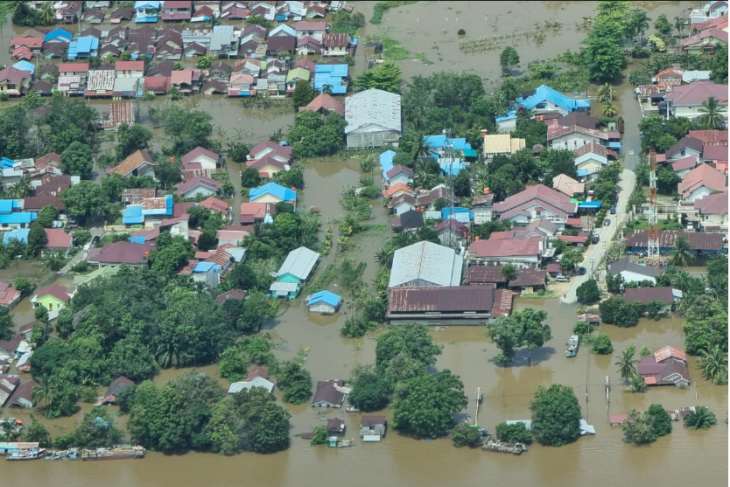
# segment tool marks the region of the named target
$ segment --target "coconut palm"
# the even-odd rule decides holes
[[[38,19],[42,25],[52,25],[55,21],[55,13],[52,2],[43,2],[43,3],[37,14],[38,15]]]
[[[35,404],[48,407],[52,405],[57,398],[57,388],[46,378],[39,380],[39,384],[32,389],[32,399]]]
[[[719,105],[714,97],[709,97],[706,101],[702,102],[702,107],[699,108],[699,112],[703,114],[700,117],[700,124],[702,129],[707,130],[720,129],[724,127],[725,120],[722,113],[726,111],[726,108]]]
[[[607,101],[602,105],[601,110],[602,115],[607,117],[612,118],[617,115],[617,109],[615,103],[611,101]]]
[[[156,359],[157,363],[163,368],[173,367],[177,367],[179,363],[179,355],[176,349],[175,344],[171,342],[167,342],[167,343],[160,345],[157,350]]]
[[[652,20],[643,9],[637,7],[632,12],[630,21],[632,29],[635,35],[640,33],[641,39],[641,44],[643,44],[643,37],[644,33],[650,26],[650,21]]]
[[[684,425],[694,430],[704,429],[708,429],[712,426],[717,424],[717,420],[715,414],[705,407],[701,406],[697,406],[694,411],[684,418]]]
[[[691,246],[687,238],[683,237],[679,237],[675,242],[674,248],[668,253],[670,257],[669,261],[671,265],[683,267],[688,265],[693,261],[694,257],[691,251]]]
[[[647,386],[645,382],[644,378],[635,373],[628,377],[628,386],[626,387],[626,391],[632,393],[641,393],[646,392]]]
[[[707,380],[712,380],[714,384],[727,384],[728,380],[728,355],[718,346],[716,346],[709,351],[705,350],[701,350],[701,356],[698,364],[702,371],[703,378]]]
[[[636,368],[635,364],[639,362],[634,357],[634,351],[627,348],[622,354],[618,360],[615,364],[617,366],[617,370],[623,379],[625,380],[636,375]]]
[[[610,83],[605,83],[599,88],[597,92],[597,96],[599,101],[603,102],[607,100],[612,100],[612,87]]]
[[[209,25],[211,29],[218,25],[220,25],[221,21],[221,19],[220,15],[213,14],[215,15],[212,15],[209,21]]]
[[[681,17],[675,16],[674,19],[674,29],[678,31],[680,39],[682,36],[682,30],[685,24],[685,19]]]
[[[689,288],[692,278],[690,274],[684,271],[677,273],[672,282],[673,286],[678,289],[686,293]]]
[[[412,157],[415,162],[419,157],[432,155],[434,151],[426,141],[425,134],[419,133],[416,136],[416,141],[413,147],[412,152]]]

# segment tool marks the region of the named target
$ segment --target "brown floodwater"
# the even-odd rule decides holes
[[[100,481],[109,486],[233,486],[251,482],[263,486],[315,486],[328,479],[354,486],[389,485],[454,485],[501,484],[558,486],[586,484],[601,486],[647,482],[672,486],[690,483],[711,486],[727,485],[728,430],[724,421],[728,414],[727,386],[715,386],[701,379],[694,357],[690,359],[690,372],[695,384],[690,389],[653,388],[644,394],[626,394],[613,364],[616,355],[630,345],[655,349],[665,345],[683,346],[682,318],[674,317],[655,321],[643,320],[631,330],[603,324],[597,330],[610,334],[615,350],[613,356],[597,356],[582,348],[575,359],[564,358],[564,345],[576,320],[576,307],[561,305],[557,299],[535,300],[518,299],[514,309],[545,309],[555,338],[532,355],[532,365],[527,367],[527,354],[519,353],[512,367],[498,367],[492,362],[498,350],[483,335],[483,327],[469,326],[432,329],[434,340],[445,347],[435,367],[460,374],[471,403],[459,416],[474,418],[474,391],[481,386],[485,396],[476,420],[489,430],[502,420],[530,418],[528,406],[536,386],[560,383],[575,388],[585,418],[598,432],[559,449],[532,445],[527,454],[517,457],[452,447],[450,440],[413,440],[390,430],[383,443],[367,445],[358,440],[353,448],[333,449],[312,446],[293,435],[309,430],[327,418],[346,418],[348,438],[357,438],[359,414],[311,409],[308,405],[286,406],[292,414],[292,444],[289,450],[272,455],[243,454],[232,458],[209,454],[165,455],[153,452],[143,461],[107,462],[39,462],[3,464],[0,475],[3,485],[97,486]],[[463,55],[458,49],[457,28],[465,28],[468,38],[531,29],[535,22],[553,18],[564,23],[558,36],[548,35],[541,48],[523,41],[516,45],[524,66],[531,60],[549,58],[570,48],[576,50],[583,34],[574,32],[573,20],[593,15],[594,2],[421,2],[385,13],[383,27],[390,27],[390,36],[403,43],[413,56],[422,51],[432,66],[408,59],[402,63],[406,77],[444,70],[473,71],[484,77],[488,87],[498,85],[500,49],[482,54]],[[339,329],[351,311],[347,305],[340,314],[328,317],[308,314],[301,298],[287,303],[278,318],[265,326],[277,345],[276,354],[281,359],[289,359],[308,346],[306,365],[315,380],[347,377],[354,364],[373,363],[377,333],[356,340],[340,338]],[[716,413],[720,424],[706,432],[691,432],[676,423],[674,433],[645,448],[623,444],[621,430],[608,424],[608,414],[626,413],[631,407],[643,410],[655,402],[671,409],[704,404]],[[345,213],[339,205],[340,188],[345,184],[356,185],[360,174],[357,157],[346,161],[312,161],[305,164],[305,187],[300,194],[301,208],[319,206],[325,233],[328,224]],[[229,134],[255,143],[292,123],[293,115],[275,112],[275,116],[242,107],[238,101],[217,97],[194,97],[186,102],[214,115],[216,124]],[[369,284],[378,268],[373,256],[390,234],[390,230],[352,239],[355,248],[346,254],[368,263],[364,279]],[[627,127],[635,127],[639,120],[629,87],[617,86],[617,95]],[[662,12],[672,20],[689,2],[644,2],[654,20]],[[52,435],[66,433],[91,405],[83,404],[81,414],[48,422]],[[378,199],[373,200],[373,218],[367,223],[388,224],[388,215]],[[24,323],[29,311],[27,300],[15,309],[17,325]],[[164,370],[154,381],[161,385],[180,374],[181,370]],[[7,26],[0,33],[0,43],[25,29]],[[338,257],[336,242],[331,253],[322,260],[318,273]],[[369,20],[374,2],[357,2],[357,7]],[[235,186],[242,165],[229,162],[228,169]],[[638,136],[629,133],[626,148],[638,147]],[[2,414],[28,419],[29,412],[13,410]],[[608,405],[605,393],[606,375],[613,385]],[[359,50],[355,73],[362,67],[365,50]],[[217,378],[217,366],[202,367],[203,371]],[[162,134],[156,130],[155,149],[163,146]],[[375,33],[381,28],[367,24],[366,33]],[[0,64],[9,56],[0,49]],[[127,419],[124,415],[118,419],[123,428]],[[236,212],[241,199],[232,201]],[[375,184],[381,184],[376,167]],[[93,102],[101,108],[108,102]]]

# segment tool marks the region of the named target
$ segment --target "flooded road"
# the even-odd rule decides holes
[[[528,406],[536,386],[560,383],[574,388],[586,420],[595,426],[598,434],[557,449],[533,445],[520,457],[453,448],[450,440],[421,441],[403,437],[391,429],[379,445],[357,442],[354,448],[332,449],[312,446],[293,435],[322,424],[322,418],[345,417],[348,438],[357,438],[360,414],[310,409],[309,405],[285,406],[292,414],[292,444],[290,450],[272,455],[243,454],[233,457],[196,453],[175,456],[152,453],[142,461],[108,462],[16,462],[0,466],[1,485],[76,487],[96,487],[102,481],[107,487],[186,486],[317,486],[327,481],[356,486],[397,486],[487,485],[552,486],[593,485],[604,487],[639,482],[670,486],[692,484],[711,486],[727,485],[728,430],[724,421],[728,414],[727,387],[714,386],[700,378],[694,357],[690,359],[690,373],[697,386],[683,390],[671,387],[653,388],[644,394],[626,394],[614,366],[615,357],[630,344],[655,349],[666,345],[683,346],[682,318],[674,317],[656,321],[642,320],[638,326],[627,330],[604,324],[598,329],[612,337],[614,356],[595,356],[584,347],[573,360],[564,357],[564,345],[576,321],[576,307],[561,305],[558,300],[515,300],[515,309],[545,309],[555,338],[534,354],[529,368],[526,353],[519,353],[513,367],[501,368],[492,363],[498,351],[483,335],[484,327],[469,326],[432,330],[433,338],[445,348],[435,367],[460,374],[471,402],[462,415],[474,416],[474,390],[481,385],[485,396],[477,422],[491,431],[501,420],[530,418]],[[535,50],[525,42],[517,46],[524,67],[532,59],[545,59],[577,47],[583,35],[573,31],[573,21],[593,14],[593,2],[423,2],[386,13],[382,27],[391,27],[390,34],[414,54],[422,51],[433,64],[404,60],[404,78],[448,69],[474,71],[497,87],[500,49],[479,55],[460,54],[455,30],[465,28],[468,37],[530,28],[535,22],[553,18],[564,24],[560,33]],[[347,378],[354,364],[374,362],[375,341],[371,335],[358,340],[340,338],[339,329],[350,312],[347,307],[332,318],[308,314],[300,299],[287,303],[287,309],[266,327],[277,343],[276,356],[283,360],[291,358],[302,348],[311,347],[305,365],[315,380]],[[674,433],[645,448],[623,444],[621,430],[608,424],[608,414],[624,413],[633,408],[644,410],[656,402],[670,409],[706,404],[717,416],[719,424],[708,431],[692,432],[675,423]],[[340,188],[345,184],[356,185],[360,174],[356,159],[345,161],[314,161],[305,163],[305,182],[300,208],[320,207],[323,233],[329,223],[345,213],[339,205]],[[259,114],[223,97],[195,97],[191,102],[215,116],[214,124],[255,143],[293,122],[293,114]],[[364,279],[369,285],[377,269],[373,256],[390,232],[354,239],[355,248],[346,254],[368,263]],[[627,128],[639,122],[630,115],[631,90],[622,86],[618,91]],[[53,436],[71,430],[79,415],[46,422]],[[660,5],[649,14],[654,19],[663,12],[671,19],[688,3],[654,2]],[[372,202],[374,218],[366,223],[388,224],[386,211],[377,199]],[[182,372],[167,369],[154,380],[160,385]],[[373,2],[359,2],[356,8],[370,18]],[[25,302],[17,308],[16,324],[26,323]],[[318,268],[318,273],[337,256],[336,245]],[[233,184],[242,165],[228,162]],[[610,377],[612,389],[608,406],[605,391],[606,376]],[[0,42],[6,42],[14,28],[7,26],[0,35]],[[5,414],[28,419],[30,413],[13,410]],[[217,378],[217,365],[202,369]],[[380,27],[367,24],[367,33],[379,32]],[[358,52],[358,72],[364,53]],[[639,142],[626,140],[627,148]],[[82,413],[92,407],[82,403]],[[436,41],[439,53],[431,48]]]

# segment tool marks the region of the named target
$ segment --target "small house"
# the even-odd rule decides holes
[[[408,211],[412,211],[416,209],[416,196],[404,194],[391,199],[388,203],[387,206],[391,211],[393,215],[400,215]]]
[[[479,225],[488,222],[492,220],[494,195],[489,193],[475,196],[472,201],[472,210],[474,214],[474,224]],[[489,191],[487,187],[484,191]]]
[[[520,269],[516,271],[514,278],[509,281],[507,288],[513,291],[523,293],[533,293],[539,290],[544,290],[546,286],[547,271],[536,269]]]
[[[293,94],[297,84],[301,82],[309,83],[309,80],[311,76],[311,72],[303,68],[295,68],[288,72],[286,78],[286,84],[287,94]]]
[[[9,405],[11,407],[28,408],[32,408],[35,402],[33,399],[33,389],[40,384],[33,380],[29,380],[17,387],[11,397]]]
[[[401,107],[401,99],[400,95],[374,89],[370,89],[351,96],[345,100],[345,119],[348,123],[345,131],[348,148],[369,148],[380,147],[397,142],[402,132]],[[318,83],[316,72],[315,77],[315,89]]]
[[[30,85],[31,75],[30,71],[20,70],[12,66],[8,66],[0,71],[0,94],[5,94],[11,96],[20,96],[25,94],[28,90]]]
[[[483,152],[484,160],[488,162],[498,155],[509,157],[517,151],[525,148],[525,139],[516,138],[512,138],[509,133],[497,134],[488,134],[486,130],[482,130],[483,142]]]
[[[184,166],[191,163],[200,163],[203,170],[215,170],[220,159],[220,155],[214,152],[199,146],[182,156],[181,160]]]
[[[112,174],[113,173],[119,174],[124,177],[148,175],[154,178],[154,170],[155,164],[150,154],[146,151],[142,150],[138,150],[125,159],[118,165],[111,169]]]
[[[345,387],[343,380],[327,380],[323,381],[318,381],[315,394],[311,404],[314,407],[341,408],[345,401],[347,395],[350,391],[350,389]]]
[[[330,315],[335,313],[338,309],[341,303],[341,297],[326,290],[315,293],[308,297],[307,304],[308,310],[311,312]]]
[[[386,417],[381,415],[364,415],[361,417],[360,434],[364,441],[380,441],[386,434],[387,424]],[[373,438],[377,436],[377,439]]]
[[[0,282],[0,306],[4,306],[10,308],[14,307],[21,299],[21,293],[19,290],[12,288],[11,284],[3,282]]]
[[[310,110],[320,113],[325,116],[332,112],[337,113],[342,116],[344,116],[344,106],[342,102],[325,93],[320,93],[314,100],[304,107],[300,107],[299,111]]]
[[[255,387],[261,388],[265,389],[268,393],[273,393],[275,386],[275,384],[263,377],[258,377],[258,376],[243,382],[238,382],[232,383],[229,387],[228,393],[231,394],[239,393],[243,390],[250,390]]]
[[[315,22],[301,21],[294,24],[296,32],[298,38],[312,37],[321,43],[326,32],[327,28],[327,24],[324,22]]]
[[[302,56],[320,54],[322,53],[322,46],[321,42],[316,39],[312,37],[305,37],[303,38],[298,38],[296,48],[296,54]]]
[[[288,163],[292,158],[292,148],[289,146],[283,146],[272,141],[267,140],[258,144],[251,149],[248,156],[247,156],[249,160],[256,160],[268,155],[282,162]]]
[[[637,367],[638,375],[643,378],[647,386],[671,385],[689,387],[690,381],[688,370],[686,354],[684,350],[669,345],[658,350],[654,354],[642,357]]]
[[[391,224],[395,232],[411,232],[416,231],[424,226],[425,222],[423,213],[418,211],[408,210],[391,220]]]
[[[639,303],[646,305],[652,302],[660,301],[663,305],[661,312],[664,313],[671,311],[674,301],[674,295],[671,287],[644,287],[640,288],[632,288],[625,290],[624,299],[628,304]]]
[[[205,198],[218,194],[220,190],[219,183],[213,179],[202,176],[199,176],[176,185],[177,193],[182,197],[188,199],[194,199],[198,196]]]
[[[585,192],[585,184],[577,181],[565,174],[560,174],[553,178],[553,189],[554,189],[572,198],[576,196],[582,196]]]
[[[296,208],[296,201],[297,197],[296,192],[292,189],[286,188],[276,183],[271,182],[257,188],[252,188],[249,192],[249,196],[250,202],[265,203],[271,203],[275,204],[281,202],[285,202],[293,204]]]
[[[273,223],[273,217],[275,214],[275,203],[255,203],[246,202],[241,203],[240,212],[240,223],[244,225],[256,223]]]
[[[350,42],[348,33],[327,33],[323,35],[322,40],[323,56],[345,56],[348,52],[348,47]]]
[[[164,0],[164,7],[162,15],[162,22],[175,22],[190,21],[192,16],[192,1],[189,0],[185,1],[176,1]]]
[[[123,61],[117,60],[115,64],[116,77],[133,78],[141,78],[144,74],[144,61]]]
[[[131,267],[139,267],[146,264],[150,253],[153,248],[149,243],[136,243],[125,241],[106,244],[100,248],[92,248],[87,255],[87,262],[92,266],[99,268],[110,266],[114,267],[124,265]]]
[[[661,270],[656,268],[637,264],[630,261],[628,257],[626,257],[610,264],[607,269],[608,274],[615,276],[617,275],[621,275],[624,282],[631,282],[638,283],[644,281],[648,281],[655,282],[657,277],[661,276],[662,272]]]
[[[154,0],[137,0],[134,5],[135,11],[135,16],[134,21],[137,23],[156,23],[160,16],[161,6],[162,2]],[[175,1],[170,3],[176,3]]]
[[[117,399],[120,394],[129,387],[134,387],[134,382],[125,377],[121,376],[113,380],[102,397],[97,401],[96,405],[106,405],[117,404]]]
[[[399,164],[394,167],[385,173],[386,181],[391,185],[395,185],[399,183],[403,184],[408,185],[412,184],[413,180],[413,170],[405,166]]]
[[[450,219],[439,222],[434,228],[442,245],[450,247],[462,246],[466,240],[469,233],[469,227],[466,225],[454,219]]]
[[[244,301],[246,296],[246,292],[240,289],[235,289],[219,294],[215,299],[218,305],[222,306],[229,300]]]
[[[302,286],[311,275],[319,260],[321,255],[305,247],[299,247],[289,253],[286,259],[276,274],[276,281],[272,286],[278,283],[295,284],[294,293],[291,292],[292,287],[288,286],[286,294],[283,294],[272,287],[271,291],[271,295],[278,297],[287,297],[291,299],[297,296]]]
[[[257,94],[254,82],[254,76],[247,74],[236,74],[231,76],[228,86],[228,96],[240,97],[249,96],[253,96]]]
[[[579,177],[584,177],[588,180],[594,179],[599,171],[609,164],[610,160],[615,160],[617,156],[615,152],[600,144],[595,142],[591,142],[577,148],[573,151],[575,158],[575,167]]]
[[[512,264],[519,268],[530,268],[537,269],[542,261],[542,255],[544,242],[542,237],[537,236],[521,239],[492,239],[476,241],[471,244],[467,253],[466,259],[473,262],[491,266],[498,265]]]
[[[327,431],[328,436],[340,436],[344,435],[346,427],[344,419],[339,418],[333,418],[328,420],[325,426],[325,430]]]
[[[257,170],[261,178],[270,178],[280,172],[289,170],[289,165],[276,160],[272,157],[266,156],[264,158],[253,161],[248,161],[246,164],[247,167],[251,167]]]
[[[46,250],[61,252],[64,257],[67,257],[71,249],[73,241],[73,237],[70,233],[66,233],[63,228],[46,228],[45,230],[47,237]]]
[[[72,296],[68,294],[65,288],[59,285],[52,285],[38,291],[31,300],[34,309],[43,306],[48,310],[49,319],[55,319],[58,315],[61,309],[65,308]]]

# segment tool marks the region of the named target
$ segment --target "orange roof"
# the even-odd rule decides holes
[[[654,353],[657,364],[671,357],[679,359],[686,362],[686,354],[684,350],[671,346],[665,346]]]
[[[302,110],[311,110],[318,111],[322,109],[330,111],[334,111],[344,117],[344,104],[326,93],[322,93],[306,106],[299,109]]]
[[[118,60],[115,64],[115,70],[120,71],[144,71],[144,61],[122,61]]]
[[[125,177],[144,164],[147,163],[153,164],[153,161],[150,155],[147,151],[138,150],[130,155],[118,165],[112,169],[112,172],[119,174]]]
[[[391,186],[383,191],[384,198],[390,198],[400,192],[404,192],[412,194],[415,194],[414,190],[409,186],[404,183],[400,182]]]
[[[215,197],[212,196],[199,203],[199,206],[207,208],[211,210],[216,211],[223,213],[227,213],[228,209],[228,204],[225,202]]]

